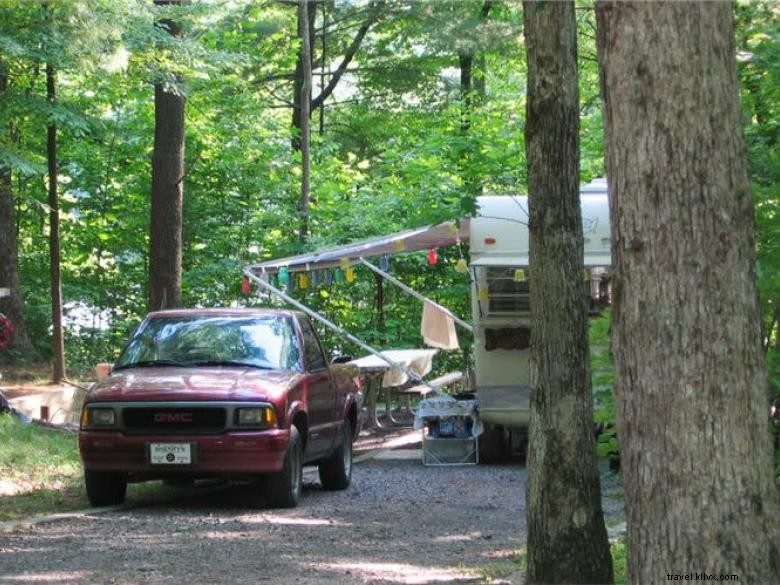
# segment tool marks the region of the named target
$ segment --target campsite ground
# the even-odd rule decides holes
[[[90,509],[54,521],[5,523],[0,531],[0,583],[194,583],[350,583],[394,584],[417,583],[521,583],[525,544],[525,468],[518,464],[432,467],[420,464],[420,434],[406,427],[362,433],[357,443],[352,487],[342,492],[323,492],[315,470],[306,470],[304,496],[299,507],[291,510],[267,509],[257,486],[204,486],[179,491],[157,484],[153,490],[137,491],[126,506],[99,512]],[[622,499],[614,477],[605,469],[603,476],[604,510],[611,525],[622,515]],[[58,511],[56,501],[50,512]]]
[[[32,580],[41,583],[251,583],[260,582],[313,584],[326,582],[391,584],[444,582],[521,583],[525,541],[524,504],[525,469],[518,465],[453,467],[424,467],[408,444],[403,449],[384,452],[356,463],[352,487],[342,493],[322,491],[315,474],[307,473],[302,505],[292,510],[267,510],[251,486],[237,486],[215,491],[191,492],[179,499],[150,500],[100,514],[90,512],[54,522],[37,524],[0,535],[0,582],[23,583]],[[621,506],[610,478],[605,477],[605,509],[608,516],[619,515]]]

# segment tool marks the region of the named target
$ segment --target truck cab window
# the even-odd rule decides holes
[[[324,369],[326,365],[325,359],[312,325],[308,318],[302,318],[300,323],[304,339],[305,355],[307,366],[310,371],[316,371]]]

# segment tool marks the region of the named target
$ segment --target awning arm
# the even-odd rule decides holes
[[[464,321],[455,315],[447,308],[429,299],[412,289],[396,278],[367,261],[362,257],[358,260],[375,273],[380,275],[403,290],[405,292],[416,298],[422,302],[427,302],[437,306],[442,311],[453,319],[459,325],[468,331],[473,332],[472,325]]]
[[[301,303],[256,275],[248,268],[243,271],[245,276],[255,282],[261,287],[273,293],[311,317],[322,323],[337,333],[345,337],[363,349],[383,360],[392,367],[400,369],[414,381],[425,385],[433,390],[437,390],[431,384],[402,364],[394,361],[337,325],[330,321],[320,314]]]

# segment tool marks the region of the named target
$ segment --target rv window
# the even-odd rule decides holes
[[[529,285],[528,280],[515,281],[516,267],[491,267],[487,269],[488,301],[488,315],[499,315],[525,313],[529,311]]]

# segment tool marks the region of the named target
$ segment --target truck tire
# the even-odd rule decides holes
[[[85,483],[88,500],[92,506],[107,506],[120,504],[124,501],[126,494],[127,482],[127,478],[124,474],[112,472],[85,470]]]
[[[293,426],[290,432],[290,438],[282,470],[269,476],[266,488],[266,494],[271,506],[279,508],[292,508],[297,506],[302,492],[302,462],[303,456],[301,439],[297,428]]]
[[[350,421],[345,421],[341,429],[339,446],[332,455],[320,463],[318,468],[321,483],[324,489],[330,491],[343,490],[350,486],[351,481],[353,457],[352,442],[352,430]]]

